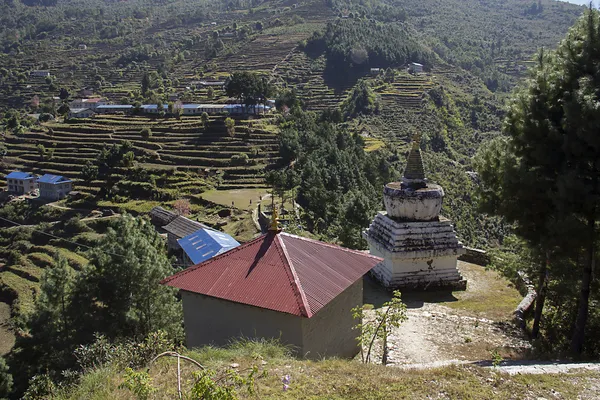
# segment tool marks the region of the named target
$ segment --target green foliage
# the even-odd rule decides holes
[[[128,367],[125,372],[124,381],[121,386],[128,389],[133,392],[138,400],[146,400],[150,398],[151,394],[158,390],[152,386],[152,380],[147,372],[141,371],[137,372]]]
[[[242,388],[246,389],[249,395],[255,394],[256,386],[255,380],[259,372],[258,367],[253,366],[250,371],[246,376],[242,376],[239,372],[233,369],[228,369],[224,371],[218,371],[207,369],[194,373],[194,382],[191,391],[191,395],[194,399],[217,400],[238,400],[237,391]]]
[[[140,130],[140,134],[143,139],[147,140],[152,137],[152,132],[150,128],[146,127],[145,127]]]
[[[360,248],[365,244],[360,237],[360,231],[368,226],[369,222],[380,208],[380,188],[397,177],[396,168],[392,167],[391,155],[382,150],[366,153],[363,149],[364,143],[360,135],[352,135],[341,126],[331,122],[325,113],[319,117],[312,113],[298,113],[291,116],[281,125],[280,144],[280,153],[282,157],[282,165],[289,165],[294,160],[294,172],[301,177],[297,192],[297,200],[304,210],[302,219],[308,230],[330,238],[340,240],[344,245]]]
[[[418,62],[431,69],[434,59],[433,54],[416,40],[407,28],[401,24],[395,23],[381,23],[373,20],[338,19],[328,23],[324,33],[315,32],[307,44],[305,51],[310,55],[316,55],[324,53],[327,59],[326,70],[330,73],[342,77],[354,75],[363,75],[374,67],[378,68],[397,67],[410,62]]]
[[[235,120],[232,120],[234,119],[227,117],[224,122],[229,136],[234,136],[235,134]]]
[[[235,72],[226,79],[225,86],[225,91],[228,96],[238,98],[244,105],[248,106],[258,104],[265,104],[268,98],[274,94],[274,86],[269,82],[267,77],[251,72]]]
[[[600,217],[600,210],[597,206],[600,195],[600,165],[597,161],[600,156],[596,144],[600,115],[595,105],[598,100],[598,84],[592,77],[599,73],[597,66],[600,59],[600,46],[597,36],[600,25],[600,12],[589,9],[571,30],[556,52],[540,52],[537,65],[531,72],[531,78],[524,87],[515,93],[508,110],[504,130],[507,138],[496,140],[480,151],[477,164],[484,186],[481,197],[483,207],[504,216],[510,221],[516,223],[516,232],[528,242],[529,247],[549,261],[541,265],[539,271],[539,288],[543,291],[547,273],[557,277],[563,275],[569,260],[579,265],[579,291],[575,315],[571,348],[577,354],[583,350],[590,300],[598,297],[598,292],[592,289],[592,270],[595,263],[597,236],[596,222]],[[534,326],[535,336],[543,306],[543,295],[537,310]]]
[[[361,80],[352,90],[345,101],[343,102],[341,107],[345,117],[348,118],[354,118],[360,115],[368,115],[379,112],[379,103],[373,90],[366,80]]]
[[[0,356],[0,400],[7,400],[8,396],[12,389],[13,382],[12,375],[11,375],[7,364],[4,358]]]
[[[366,317],[363,306],[359,306],[352,309],[353,316],[358,322],[354,329],[358,330],[359,334],[357,338],[361,351],[362,363],[369,363],[371,359],[371,353],[376,340],[380,340],[382,348],[382,358],[381,362],[385,365],[387,360],[387,339],[393,328],[398,328],[402,322],[407,320],[406,306],[401,299],[401,293],[395,290],[391,299],[383,304],[381,308],[375,310],[374,314],[374,318]]]
[[[143,219],[125,216],[116,220],[96,247],[89,252],[90,268],[84,273],[85,285],[92,293],[78,293],[89,299],[91,295],[104,306],[100,307],[90,303],[86,303],[102,322],[102,326],[97,326],[96,332],[106,332],[111,337],[120,336],[142,338],[157,330],[164,330],[173,338],[179,338],[181,334],[181,306],[174,296],[174,289],[158,284],[161,280],[174,272],[164,249],[164,242],[153,226]]]

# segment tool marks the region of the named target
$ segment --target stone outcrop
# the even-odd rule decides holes
[[[466,282],[462,277],[457,267],[457,258],[466,251],[458,239],[451,221],[439,215],[441,209],[444,192],[440,186],[427,183],[425,176],[420,150],[417,142],[413,147],[409,155],[406,168],[401,182],[391,182],[384,187],[384,201],[387,211],[379,213],[363,236],[368,241],[371,254],[381,257],[385,260],[370,271],[383,286],[390,288],[427,289],[448,288],[463,291],[466,287]]]

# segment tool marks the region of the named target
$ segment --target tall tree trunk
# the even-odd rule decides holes
[[[546,259],[541,263],[539,273],[539,278],[537,288],[537,294],[534,317],[534,321],[531,334],[532,338],[537,338],[539,333],[539,328],[541,319],[546,296],[546,287],[548,267],[548,253],[546,253]]]
[[[588,220],[588,224],[590,240],[588,246],[588,254],[587,261],[583,268],[578,309],[574,332],[571,343],[571,349],[573,353],[578,354],[582,353],[585,336],[585,329],[588,317],[589,302],[590,288],[595,261],[595,219],[591,216]]]

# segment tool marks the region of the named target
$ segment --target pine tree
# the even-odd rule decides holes
[[[125,215],[116,221],[96,248],[92,249],[89,255],[91,269],[86,273],[84,289],[92,292],[78,294],[82,298],[88,297],[87,303],[93,307],[91,314],[96,321],[102,321],[102,326],[97,327],[98,331],[104,333],[109,337],[131,337],[140,339],[155,331],[164,330],[173,338],[180,338],[182,331],[182,314],[181,305],[176,299],[174,290],[160,284],[161,280],[174,272],[166,253],[164,241],[149,222],[145,219]]]
[[[600,198],[600,110],[597,105],[600,100],[600,44],[597,37],[600,14],[591,8],[576,24],[554,54],[540,54],[538,64],[525,88],[515,94],[507,114],[504,131],[508,135],[480,153],[478,168],[482,181],[487,188],[482,193],[483,204],[486,208],[506,217],[510,221],[518,223],[517,232],[539,250],[541,262],[549,255],[569,251],[577,254],[579,249],[585,249],[587,256],[581,268],[579,297],[571,348],[574,353],[582,353],[588,314],[592,271],[595,263],[597,235],[596,222],[600,216],[600,209],[596,206]],[[548,271],[542,266],[539,272],[541,277]]]

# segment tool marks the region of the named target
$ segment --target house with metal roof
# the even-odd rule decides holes
[[[167,210],[160,206],[156,206],[151,210],[149,214],[151,222],[155,225],[162,227],[168,224],[179,216],[175,213]]]
[[[68,118],[89,118],[93,116],[94,115],[94,111],[92,109],[88,108],[71,108],[69,112],[68,113]]]
[[[96,113],[105,114],[112,114],[120,112],[125,113],[131,113],[134,109],[133,105],[110,104],[106,104],[104,105],[100,105],[95,108]]]
[[[383,259],[365,253],[289,234],[271,230],[266,234],[162,280],[162,284],[180,289],[183,303],[185,331],[187,347],[192,348],[207,345],[225,345],[233,338],[274,338],[294,348],[298,355],[310,358],[320,358],[324,356],[353,357],[359,352],[351,309],[363,304],[363,276]]]
[[[39,188],[40,198],[50,200],[58,200],[63,198],[67,196],[72,190],[72,181],[62,176],[49,174],[46,174],[39,178],[38,179],[38,184]]]
[[[177,251],[182,249],[178,241],[178,240],[194,233],[201,229],[209,227],[196,221],[194,221],[182,216],[178,216],[171,220],[168,224],[163,226],[162,229],[167,232],[168,241],[167,241],[168,249]]]
[[[183,251],[183,261],[186,266],[194,265],[205,261],[209,259],[232,249],[240,245],[234,238],[227,234],[210,228],[203,228],[189,235],[177,240]]]
[[[23,194],[31,192],[37,188],[37,178],[34,174],[26,172],[17,171],[13,171],[6,176],[7,184],[8,188],[8,192],[15,194]]]

